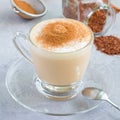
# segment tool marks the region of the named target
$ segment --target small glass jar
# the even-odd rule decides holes
[[[78,20],[85,23],[86,24],[92,29],[96,36],[102,35],[106,33],[110,28],[113,24],[115,20],[115,14],[114,10],[110,7],[110,3],[109,0],[62,0],[62,12],[65,18],[70,18]]]
[[[75,19],[77,20],[84,21],[86,17],[90,15],[91,12],[92,14],[94,10],[95,12],[95,10],[100,8],[101,6],[103,9],[107,9],[110,3],[109,4],[109,0],[62,0],[62,4],[63,12],[64,17],[69,18]]]

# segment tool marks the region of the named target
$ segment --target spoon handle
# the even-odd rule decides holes
[[[113,106],[120,111],[120,107],[119,107],[109,99],[106,100]]]

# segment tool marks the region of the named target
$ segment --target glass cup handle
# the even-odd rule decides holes
[[[28,49],[28,46],[24,46],[27,45],[28,45],[28,40],[26,36],[27,35],[22,34],[24,33],[19,32],[18,31],[13,39],[13,42],[16,48],[19,52],[20,53],[24,56],[23,57],[31,63],[32,63],[32,61],[30,53]],[[25,40],[25,41],[22,41],[24,40]],[[26,44],[25,43],[25,42],[26,41]]]

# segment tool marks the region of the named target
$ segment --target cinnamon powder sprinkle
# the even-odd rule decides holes
[[[70,22],[71,23],[67,22],[61,22],[57,21],[57,22],[47,24],[42,30],[41,32],[36,38],[37,41],[35,41],[39,44],[40,43],[44,44],[42,45],[47,48],[48,47],[56,47],[63,46],[65,44],[74,40],[82,40],[79,38],[83,38],[87,33],[85,33],[89,31],[84,31],[87,29],[85,28],[78,23],[74,22],[76,23],[72,22],[74,23]],[[82,30],[80,29],[82,26]]]
[[[111,36],[104,36],[96,37],[94,43],[96,46],[98,51],[99,49],[100,51],[105,53],[109,55],[120,55],[120,38],[110,35]]]

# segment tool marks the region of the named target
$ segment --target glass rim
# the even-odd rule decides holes
[[[39,25],[40,23],[43,22],[43,21],[39,22],[33,26],[32,28],[30,29],[28,37],[29,36],[29,41],[36,48],[40,50],[48,53],[52,53],[52,54],[70,54],[70,53],[76,53],[76,52],[79,52],[83,50],[86,48],[94,41],[94,34],[90,27],[85,24],[81,22],[83,24],[90,30],[91,33],[91,37],[89,41],[87,44],[80,48],[79,48],[73,51],[66,52],[65,50],[64,52],[57,52],[56,51],[54,52],[54,51],[48,50],[44,48],[39,47],[32,42],[30,35],[31,35],[32,31],[37,25]],[[44,20],[44,21],[49,21],[49,20],[68,19],[70,20],[78,21],[79,20],[69,19],[69,18],[52,18],[52,19],[46,19],[46,20]],[[79,22],[80,22],[80,21]]]

